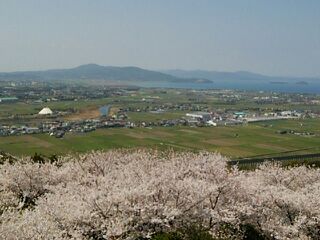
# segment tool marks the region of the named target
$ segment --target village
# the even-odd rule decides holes
[[[232,112],[222,112],[192,111],[188,112],[183,116],[176,119],[166,119],[158,121],[148,121],[148,118],[144,121],[131,121],[128,117],[127,113],[131,111],[141,112],[140,109],[131,110],[123,109],[110,117],[109,113],[111,106],[104,106],[99,108],[100,113],[100,117],[95,119],[86,119],[75,121],[68,121],[57,119],[58,113],[53,112],[50,108],[46,107],[41,110],[37,115],[42,116],[50,117],[53,119],[42,121],[35,126],[25,125],[16,126],[18,125],[0,125],[0,136],[6,136],[30,134],[46,133],[57,138],[61,138],[67,133],[84,133],[93,131],[100,128],[124,128],[147,127],[168,127],[179,126],[202,127],[228,126],[249,124],[253,122],[279,120],[288,119],[311,118],[319,117],[318,115],[305,111],[286,111],[265,113],[262,115],[257,112],[246,112],[242,111]],[[163,109],[156,109],[148,112],[159,116],[167,111]]]
[[[249,91],[211,89],[211,90],[144,88],[132,86],[87,86],[80,84],[72,84],[66,85],[47,82],[23,81],[11,82],[1,82],[0,95],[0,136],[11,136],[31,134],[46,134],[58,138],[62,138],[67,134],[74,134],[91,132],[101,128],[142,128],[183,126],[196,127],[206,127],[244,125],[256,122],[263,122],[279,120],[294,119],[319,118],[320,114],[319,108],[320,96],[313,94],[305,94],[266,92],[261,91],[257,92]],[[284,132],[291,133],[290,129],[284,129]]]

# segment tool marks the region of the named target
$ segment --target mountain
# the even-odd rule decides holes
[[[79,79],[86,80],[94,80],[127,81],[131,82],[138,81],[171,82],[195,82],[193,83],[202,82],[212,82],[205,79],[193,78],[182,78],[173,76],[169,74],[153,71],[143,69],[136,67],[124,67],[102,66],[95,64],[89,64],[85,65],[82,65],[78,67],[69,69],[60,69],[41,71],[28,71],[20,72],[0,73],[0,80],[40,80],[44,81],[65,80],[75,80]]]
[[[295,83],[300,85],[315,82],[320,82],[320,78],[300,77],[285,77],[269,76],[245,71],[229,72],[216,71],[194,70],[178,70],[153,71],[135,67],[126,67],[104,66],[93,64],[86,64],[74,68],[66,69],[60,69],[40,71],[26,71],[14,72],[0,73],[0,80],[13,81],[23,80],[42,81],[56,81],[79,80],[87,82],[91,80],[110,81],[114,81],[126,83],[149,82],[193,83],[210,83],[214,82],[219,83],[261,83],[261,82],[273,84],[280,83]]]
[[[172,75],[176,77],[183,78],[202,78],[210,80],[216,82],[228,81],[239,82],[239,81],[254,82],[260,81],[273,83],[278,82],[288,83],[293,82],[299,83],[304,82],[304,83],[313,82],[319,82],[320,78],[302,77],[288,77],[268,76],[260,74],[245,71],[229,72],[212,71],[198,70],[181,70],[178,69],[174,70],[166,70],[161,72]]]

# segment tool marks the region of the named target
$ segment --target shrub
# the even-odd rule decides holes
[[[151,240],[213,240],[213,238],[210,233],[206,230],[205,230],[198,226],[189,226],[172,232],[162,233],[157,233],[152,236]]]

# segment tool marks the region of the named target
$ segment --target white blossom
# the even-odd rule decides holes
[[[227,159],[216,153],[163,152],[140,150],[120,151],[94,152],[76,157],[70,156],[60,159],[60,165],[47,163],[43,164],[36,164],[25,159],[13,164],[6,163],[0,166],[0,235],[4,239],[128,239],[138,235],[147,237],[156,232],[173,230],[189,224],[199,224],[215,236],[231,238],[222,226],[231,226],[238,231],[231,237],[241,239],[245,233],[242,226],[249,224],[262,234],[279,239],[318,239],[320,226],[320,170],[304,167],[282,168],[276,164],[264,164],[254,171],[240,171],[235,168],[230,169],[227,165]]]

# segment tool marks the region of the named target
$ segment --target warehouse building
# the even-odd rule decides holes
[[[186,116],[194,120],[200,121],[203,122],[207,122],[212,119],[212,117],[210,113],[208,112],[194,112],[192,113],[187,113]]]

